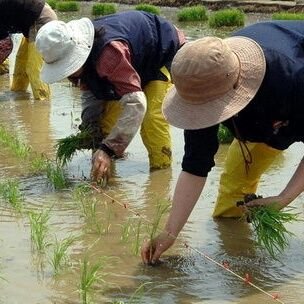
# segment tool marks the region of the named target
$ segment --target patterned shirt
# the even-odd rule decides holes
[[[0,64],[2,64],[10,54],[13,48],[13,43],[10,37],[7,37],[7,38],[0,40]]]

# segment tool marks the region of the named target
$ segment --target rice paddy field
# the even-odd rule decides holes
[[[214,220],[211,216],[216,197],[219,178],[228,146],[222,144],[216,156],[216,165],[211,172],[206,187],[189,220],[173,247],[163,256],[163,263],[155,267],[143,265],[139,254],[141,243],[162,227],[167,214],[167,204],[171,197],[179,173],[183,149],[183,135],[181,130],[172,128],[173,150],[174,159],[172,168],[149,173],[147,153],[138,134],[128,149],[125,159],[114,161],[112,177],[107,186],[101,190],[89,187],[90,151],[79,152],[62,170],[55,165],[55,145],[59,139],[77,132],[81,114],[80,91],[65,81],[51,85],[53,99],[49,102],[33,102],[31,92],[20,94],[9,92],[10,75],[2,75],[0,82],[0,304],[73,304],[94,303],[187,304],[193,303],[216,304],[268,304],[275,303],[304,304],[304,233],[303,222],[299,221],[285,227],[294,234],[288,239],[289,247],[274,259],[258,244],[251,224],[236,219]],[[303,155],[303,144],[294,144],[280,156],[263,176],[257,192],[264,196],[277,194],[288,181]],[[211,30],[203,24],[176,23],[176,9],[162,8],[162,14],[183,28],[189,40],[208,35],[226,36],[228,31]],[[82,16],[90,16],[87,4],[82,4],[80,12],[58,15],[63,19],[68,20]],[[293,204],[300,220],[304,220],[304,198],[302,194]],[[246,23],[270,19],[269,15],[247,15]],[[130,9],[130,6],[119,6],[120,10]],[[11,66],[15,59],[11,56]]]

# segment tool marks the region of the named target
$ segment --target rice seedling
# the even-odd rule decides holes
[[[97,210],[98,204],[100,204],[99,200],[94,196],[92,194],[90,186],[85,184],[81,184],[75,188],[73,192],[73,196],[79,204],[82,215],[85,219],[87,226],[91,232],[99,234],[99,235],[109,233],[111,225],[112,211],[110,207],[106,204],[106,212],[102,212],[105,216],[103,223],[102,218]]]
[[[32,159],[30,161],[30,166],[29,168],[31,173],[35,175],[38,174],[42,174],[40,173],[46,172],[48,164],[48,160],[46,156],[43,154],[40,155],[34,154]]]
[[[111,302],[111,304],[137,304],[143,302],[143,297],[146,293],[147,294],[157,287],[153,286],[153,283],[151,282],[145,282],[141,284],[140,285],[140,286],[136,288],[136,289],[133,293],[128,300],[124,301],[120,300]],[[175,285],[168,284],[164,284],[166,285],[162,285],[162,287],[172,287]]]
[[[128,221],[120,225],[121,227],[121,235],[120,240],[125,243],[129,241],[130,235],[132,231],[133,225],[131,220],[129,217]]]
[[[137,288],[130,298],[127,303],[130,304],[134,304],[139,303],[140,299],[141,300],[145,293],[146,293],[152,290],[154,288],[152,287],[147,290],[146,288],[152,284],[151,282],[144,282]]]
[[[294,234],[285,228],[284,224],[292,222],[297,220],[297,214],[294,214],[287,211],[278,210],[270,206],[262,206],[260,207],[250,208],[250,218],[255,232],[257,236],[257,240],[259,245],[263,246],[269,253],[273,258],[276,258],[277,253],[281,253],[289,246],[288,237]]]
[[[279,210],[275,208],[271,204],[266,206],[260,206],[252,207],[248,208],[247,221],[252,223],[257,239],[257,243],[268,251],[272,258],[277,258],[277,254],[281,254],[289,245],[288,238],[294,234],[287,230],[284,225],[291,222],[298,221],[298,214],[294,214],[287,210]],[[261,198],[261,196],[257,196],[254,194],[245,195],[244,202],[238,202],[237,204],[238,206],[257,198]]]
[[[149,236],[150,240],[154,239],[159,229],[160,223],[162,218],[169,210],[171,206],[171,204],[167,201],[160,200],[157,204],[156,209],[156,210],[153,221],[147,228],[148,228]]]
[[[238,9],[222,9],[224,10],[220,10],[213,13],[209,16],[209,26],[213,28],[217,28],[225,26],[232,27],[239,27],[244,25],[245,21],[245,16],[244,12]]]
[[[56,153],[56,158],[59,162],[59,163],[63,165],[67,164],[72,158],[78,150],[87,149],[93,149],[94,147],[94,139],[90,132],[87,130],[81,130],[83,131],[76,133],[78,134],[73,134],[65,138],[59,139],[57,144],[56,145],[57,152]]]
[[[143,3],[141,3],[135,6],[135,10],[145,11],[156,15],[160,15],[160,8],[154,5]]]
[[[111,221],[113,214],[111,207],[107,204],[106,207],[107,211],[106,214],[106,218],[104,230],[104,233],[108,234],[110,232],[111,222]]]
[[[74,199],[80,202],[85,199],[92,193],[92,189],[91,189],[90,185],[82,183],[82,184],[75,185],[77,186],[73,189],[72,195]]]
[[[226,143],[230,143],[232,142],[234,137],[228,128],[226,127],[222,124],[220,124],[217,136],[218,136],[219,143],[225,144]]]
[[[201,5],[197,5],[195,6],[185,7],[180,10],[177,14],[177,17],[178,21],[182,22],[197,21],[204,21],[208,20],[208,18],[207,11],[205,7]]]
[[[31,210],[28,214],[31,231],[31,239],[36,250],[40,252],[45,252],[46,247],[50,245],[47,241],[47,235],[49,230],[48,223],[50,216],[50,210],[47,210],[37,213]]]
[[[46,2],[49,4],[52,9],[56,9],[57,0],[47,0]]]
[[[92,6],[92,15],[97,16],[102,16],[116,13],[117,9],[116,5],[113,3],[97,3]]]
[[[277,12],[272,15],[272,20],[304,20],[304,13],[293,13],[281,12]]]
[[[88,223],[89,227],[91,231],[96,233],[100,235],[105,232],[105,229],[100,221],[100,217],[99,219],[98,216],[96,209],[97,203],[95,199],[94,201],[92,201],[87,205],[86,206],[86,219]]]
[[[24,200],[19,188],[19,183],[18,181],[13,179],[9,179],[9,180],[0,183],[0,194],[4,200],[12,206],[16,211],[21,212],[22,210],[23,204],[23,200]]]
[[[85,184],[79,184],[74,188],[72,196],[79,204],[81,211],[82,215],[85,217],[90,217],[91,215],[96,213],[96,199],[92,194],[90,186]]]
[[[137,256],[139,253],[141,245],[141,237],[140,239],[141,231],[141,225],[142,223],[140,219],[138,219],[137,224],[134,228],[133,230],[135,239],[134,238],[134,242],[132,244],[132,251],[135,256]]]
[[[103,271],[105,264],[105,258],[100,259],[98,262],[92,265],[90,263],[88,260],[87,256],[85,256],[82,262],[80,272],[80,282],[78,291],[79,291],[81,298],[82,304],[87,304],[91,303],[90,299],[90,295],[93,289],[96,284],[105,283],[104,279],[103,278],[105,274]]]
[[[29,156],[31,152],[31,147],[27,145],[17,138],[15,134],[13,134],[6,129],[5,127],[0,125],[0,142],[10,149],[14,155],[20,158],[25,158]]]
[[[50,161],[47,161],[46,167],[46,171],[47,177],[50,183],[56,190],[61,189],[67,188],[68,184],[68,182],[65,176],[64,170],[60,164],[56,163],[55,164]]]
[[[60,242],[56,239],[53,250],[53,253],[51,258],[50,263],[53,269],[55,275],[57,275],[61,269],[67,265],[68,263],[68,257],[67,252],[68,250],[75,241],[76,239],[77,238],[71,236],[61,241]]]
[[[60,1],[56,3],[56,8],[59,12],[63,12],[78,11],[79,9],[79,4],[77,2],[73,1]]]

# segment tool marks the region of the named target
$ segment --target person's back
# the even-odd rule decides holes
[[[26,91],[30,83],[35,100],[49,100],[50,96],[50,91],[49,86],[40,80],[40,71],[42,63],[42,59],[35,47],[34,43],[37,32],[41,26],[50,21],[58,18],[55,13],[51,8],[44,0],[0,0],[0,40],[8,42],[11,34],[22,33],[23,35],[18,52],[16,56],[15,65],[11,87],[11,91],[22,92]],[[0,51],[0,64],[5,60],[12,50],[12,48],[6,52],[3,48]]]
[[[304,129],[301,128],[302,118],[304,114],[304,90],[302,85],[304,77],[304,21],[268,21],[254,24],[244,28],[232,34],[232,36],[244,36],[252,39],[258,43],[263,50],[266,62],[266,72],[262,83],[258,91],[248,106],[242,111],[234,119],[239,129],[242,130],[242,139],[254,142],[263,142],[277,149],[286,149],[291,144],[296,141],[300,141],[304,139]],[[273,121],[288,121],[279,132],[273,133]],[[231,130],[234,130],[232,120],[228,120],[225,124],[229,126]]]
[[[49,83],[55,82],[67,77],[72,82],[79,85],[83,92],[82,97],[83,110],[81,115],[82,121],[81,129],[94,130],[93,137],[97,139],[92,142],[96,151],[93,155],[92,170],[92,179],[100,180],[110,172],[111,158],[116,157],[121,157],[140,127],[143,142],[148,151],[150,170],[166,168],[171,165],[171,142],[169,126],[164,120],[161,110],[163,99],[171,84],[171,77],[168,68],[176,52],[185,41],[184,35],[172,24],[163,18],[149,13],[136,11],[129,11],[106,16],[93,21],[87,18],[68,22],[56,21],[47,24],[40,29],[35,44],[42,54],[45,62],[41,75],[42,79]],[[72,41],[79,41],[75,45]]]
[[[82,79],[97,98],[109,100],[114,99],[118,99],[122,96],[115,88],[111,82],[104,79],[108,77],[100,77],[96,71],[96,62],[103,51],[111,42],[116,41],[127,43],[130,50],[131,62],[132,66],[140,77],[141,85],[143,88],[149,81],[156,80],[164,80],[165,76],[158,71],[165,65],[169,70],[171,62],[180,45],[176,30],[173,25],[162,18],[155,15],[139,11],[127,11],[99,18],[92,21],[96,32],[101,32],[102,34],[96,37],[92,51],[86,63],[85,71],[82,75]]]
[[[23,33],[27,38],[28,36],[30,28],[38,18],[45,4],[45,0],[0,0],[0,18],[1,22],[0,27],[0,39],[4,39],[10,34],[19,33]]]

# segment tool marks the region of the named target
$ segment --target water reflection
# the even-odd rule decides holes
[[[49,303],[80,303],[78,294],[80,262],[87,253],[92,263],[104,255],[112,258],[105,268],[107,286],[98,286],[95,299],[96,303],[108,303],[120,299],[127,301],[142,282],[151,282],[151,287],[139,303],[175,303],[182,304],[195,303],[214,304],[237,303],[246,304],[269,303],[273,301],[190,249],[185,248],[184,242],[219,262],[227,261],[232,270],[243,276],[249,272],[255,284],[270,292],[278,291],[285,302],[299,304],[303,296],[304,268],[303,252],[304,244],[302,222],[287,226],[295,235],[290,241],[290,246],[275,262],[261,248],[257,247],[252,229],[246,222],[229,219],[225,220],[213,220],[211,216],[219,180],[228,146],[222,144],[216,156],[216,166],[211,172],[204,192],[176,244],[164,257],[165,263],[158,267],[145,267],[137,256],[132,253],[132,241],[122,243],[121,238],[121,225],[130,218],[137,220],[133,213],[113,203],[109,214],[105,204],[106,198],[102,196],[98,199],[97,214],[101,224],[106,223],[110,213],[110,225],[109,233],[101,235],[91,230],[70,190],[53,193],[47,185],[46,176],[21,176],[22,190],[27,199],[25,208],[35,210],[53,205],[50,224],[50,240],[57,236],[60,240],[72,234],[79,238],[70,253],[71,268],[54,278],[46,255],[44,269],[38,271],[31,245],[29,224],[26,217],[19,217],[12,213],[10,207],[0,200],[0,273],[8,282],[0,281],[0,303]],[[0,77],[0,122],[13,131],[17,132],[36,151],[54,157],[56,140],[76,132],[81,110],[79,89],[72,87],[65,81],[51,85],[52,99],[50,103],[32,102],[31,94],[17,95],[9,92],[9,77],[5,75]],[[128,149],[126,159],[117,160],[113,167],[113,178],[105,190],[107,194],[128,205],[148,219],[153,219],[157,200],[170,198],[180,170],[180,164],[183,153],[183,135],[181,130],[172,128],[173,150],[173,168],[150,173],[145,149],[138,133]],[[278,193],[291,176],[303,154],[303,145],[296,144],[278,158],[263,178],[258,190],[259,194],[266,195]],[[89,176],[91,152],[85,151],[77,154],[65,170],[76,185],[83,176]],[[22,165],[6,148],[0,147],[0,179],[23,174]],[[227,33],[210,30],[204,25],[178,24],[186,33],[189,40],[208,35],[226,35]],[[303,194],[294,204],[304,220]],[[248,15],[247,22],[267,18],[262,15]],[[175,16],[176,9],[163,9],[165,16]],[[89,16],[87,8],[81,11],[82,16]],[[146,236],[147,232],[143,226],[142,234]]]

